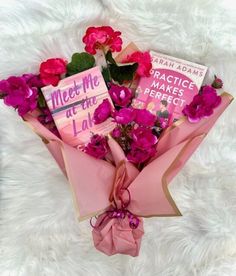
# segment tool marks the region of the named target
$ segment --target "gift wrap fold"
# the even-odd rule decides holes
[[[217,120],[233,99],[231,95],[225,92],[221,96],[222,100],[220,105],[214,109],[214,113],[209,118],[204,118],[197,123],[190,123],[185,116],[166,129],[162,134],[157,145],[157,155],[140,171],[132,164],[126,160],[124,153],[118,144],[110,136],[108,140],[113,158],[113,162],[97,159],[65,143],[46,128],[35,118],[30,114],[25,115],[24,119],[36,133],[40,136],[62,171],[67,178],[70,184],[79,220],[99,215],[93,230],[93,236],[95,247],[108,255],[119,253],[128,254],[132,256],[137,256],[140,248],[141,238],[144,232],[142,217],[161,216],[180,216],[181,212],[176,205],[168,189],[168,185],[173,178],[181,169],[189,158],[197,148]],[[117,218],[117,214],[110,216],[109,210],[119,210],[123,208],[121,204],[126,204],[121,218]],[[130,227],[130,219],[136,219],[139,224],[134,227]]]

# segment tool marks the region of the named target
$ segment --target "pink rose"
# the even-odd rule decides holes
[[[117,138],[118,138],[122,135],[121,128],[117,126],[117,127],[114,128],[112,132],[112,137]]]
[[[153,134],[151,129],[143,127],[139,127],[137,128],[132,130],[131,135],[131,136],[133,140],[133,144],[134,144],[136,148],[143,149],[147,149],[157,144],[158,140],[156,136]]]
[[[117,52],[121,51],[122,45],[122,39],[120,38],[121,32],[117,31],[115,31],[109,26],[104,26],[100,27],[90,27],[87,29],[85,34],[83,38],[83,42],[86,44],[85,48],[86,52],[87,52],[93,55],[96,54],[96,49],[105,49],[106,51],[110,50],[112,52]]]
[[[156,121],[156,116],[154,115],[149,111],[145,109],[136,109],[136,113],[135,122],[140,125],[143,126],[150,127],[154,126],[154,125]]]
[[[130,104],[132,97],[132,93],[131,89],[128,88],[124,86],[114,85],[116,84],[111,84],[111,86],[109,90],[109,93],[114,103],[119,106],[124,107],[125,107]]]
[[[66,63],[63,59],[59,58],[53,58],[46,60],[47,61],[41,63],[40,68],[40,77],[44,85],[51,85],[56,86],[60,80],[62,74],[66,73]]]
[[[118,111],[115,111],[113,115],[113,117],[116,123],[121,124],[128,124],[134,121],[135,115],[135,110],[132,108],[123,108]]]
[[[112,108],[111,104],[108,99],[104,99],[102,103],[95,109],[94,113],[94,117],[93,117],[95,124],[99,124],[103,122],[109,118],[111,114],[112,110]]]
[[[135,229],[131,228],[129,219],[127,216],[124,218],[120,218],[103,219],[106,214],[106,212],[98,217],[95,227],[92,232],[94,242],[94,246],[99,250],[110,256],[118,253],[122,254],[126,254],[134,257],[138,256],[140,248],[141,242],[142,237],[144,233],[143,224],[143,220],[139,217],[139,226]],[[100,223],[104,219],[102,224]]]
[[[136,73],[140,76],[149,77],[150,75],[150,71],[152,68],[151,57],[149,53],[150,52],[143,52],[137,51],[129,55],[122,61],[123,63],[136,62],[138,63],[138,67]]]

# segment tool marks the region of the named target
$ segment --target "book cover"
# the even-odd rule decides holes
[[[43,88],[42,91],[53,117],[56,125],[63,141],[75,147],[79,147],[89,142],[91,137],[92,133],[107,135],[114,127],[114,123],[108,120],[101,124],[95,125],[93,121],[93,114],[95,110],[102,101],[108,97],[112,106],[112,102],[109,96],[105,82],[98,66],[85,71],[64,79],[59,82],[58,86],[55,87],[51,85]]]
[[[150,52],[152,59],[152,65],[151,76],[141,78],[135,93],[135,98],[131,104],[136,108],[145,108],[169,124],[179,119],[182,115],[182,111],[185,105],[190,103],[195,95],[198,93],[207,71],[207,67],[202,65],[152,51]]]

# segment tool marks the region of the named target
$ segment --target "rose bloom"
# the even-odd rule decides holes
[[[138,75],[144,77],[149,77],[150,75],[150,71],[152,68],[151,57],[149,53],[150,52],[143,52],[137,51],[129,55],[122,61],[123,63],[136,62],[138,63],[138,67],[136,72],[137,74]]]
[[[135,122],[140,125],[143,126],[150,127],[154,126],[154,125],[156,121],[156,116],[154,115],[149,111],[145,109],[136,109],[136,113]]]
[[[65,73],[66,73],[66,61],[60,58],[51,58],[41,63],[40,68],[40,77],[44,85],[51,85],[56,86],[61,79],[61,75]]]
[[[110,219],[105,219],[106,213],[98,216],[95,227],[92,232],[94,242],[94,246],[99,250],[110,256],[118,253],[133,256],[133,257],[138,256],[140,248],[141,242],[142,237],[144,233],[143,224],[143,220],[139,217],[139,224],[136,229],[132,229],[129,224],[129,220],[127,216],[125,218],[121,219],[114,218]],[[102,225],[101,222],[104,218]]]
[[[113,117],[116,123],[121,124],[128,124],[134,121],[135,115],[135,110],[132,108],[123,108],[118,111],[116,111],[113,113]]]
[[[115,31],[109,26],[103,26],[101,27],[90,27],[87,29],[85,34],[83,38],[83,42],[86,44],[85,48],[86,52],[87,52],[93,55],[96,54],[96,50],[99,49],[105,49],[106,51],[110,50],[112,52],[117,52],[121,51],[122,47],[122,39],[120,38],[121,32],[117,31]]]
[[[111,86],[109,90],[109,93],[115,105],[122,107],[125,107],[131,103],[132,95],[132,90],[124,86],[114,85],[116,84],[111,84]]]
[[[106,155],[108,152],[109,147],[108,146],[107,139],[104,137],[97,134],[96,134],[92,136],[91,140],[84,149],[85,152],[90,155],[94,157],[99,159],[103,159]]]
[[[155,155],[156,151],[156,147],[154,146],[145,149],[141,149],[135,145],[135,143],[131,144],[131,149],[127,156],[128,161],[129,161],[135,164],[139,164],[144,162],[146,161]]]
[[[103,122],[109,118],[111,114],[112,110],[112,108],[111,104],[108,99],[104,99],[102,103],[95,109],[93,119],[95,124],[99,124]]]
[[[11,106],[18,110],[18,114],[23,117],[27,112],[35,110],[37,107],[38,91],[38,87],[32,85],[39,85],[40,87],[40,81],[38,80],[38,76],[30,74],[31,75],[24,75],[20,77],[11,76],[6,80],[4,80],[0,81],[0,91],[4,91],[0,94],[2,94],[4,99],[4,103],[9,106]],[[35,83],[31,80],[34,79]]]
[[[147,149],[155,145],[158,141],[157,137],[153,134],[151,128],[139,127],[137,128],[132,130],[131,133],[131,138],[133,139],[133,143],[135,146],[136,147],[142,149]]]

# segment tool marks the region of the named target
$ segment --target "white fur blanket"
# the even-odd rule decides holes
[[[97,251],[93,245],[90,226],[88,221],[80,223],[76,220],[70,192],[66,180],[40,140],[20,119],[14,111],[0,103],[0,186],[1,192],[0,237],[1,241],[0,260],[0,276],[7,276],[107,276],[111,275],[184,276],[234,276],[236,271],[236,118],[235,102],[231,105],[219,120],[209,135],[170,186],[171,193],[184,217],[154,218],[145,220],[145,232],[139,257],[135,258],[119,255],[108,257]],[[87,26],[93,25],[110,24],[116,29],[122,30],[124,41],[133,41],[142,49],[151,49],[161,51],[171,55],[206,64],[209,68],[208,81],[215,73],[224,79],[226,91],[236,95],[236,5],[235,0],[178,0],[115,0],[0,0],[0,80],[12,74],[37,71],[39,63],[49,57],[62,57],[69,58],[72,53],[83,49],[81,38]]]

